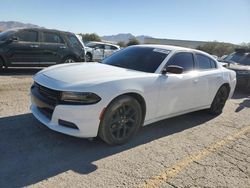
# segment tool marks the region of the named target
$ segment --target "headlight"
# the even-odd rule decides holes
[[[93,93],[89,92],[82,92],[84,93],[78,92],[62,92],[61,99],[62,102],[77,104],[93,104],[97,103],[102,99],[99,96]]]

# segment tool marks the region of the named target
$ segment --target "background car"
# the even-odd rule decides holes
[[[236,72],[237,80],[237,88],[241,89],[247,92],[250,92],[250,53],[243,49],[239,49],[235,51],[237,52],[232,53],[222,60],[221,59],[222,63],[226,64],[225,66],[229,69],[233,70]]]
[[[43,70],[34,76],[34,84],[31,88],[31,97],[32,101],[31,110],[34,116],[44,124],[53,130],[66,134],[78,137],[96,137],[98,134],[103,140],[109,144],[122,144],[128,142],[138,131],[140,127],[160,120],[198,110],[207,109],[212,113],[217,115],[221,113],[228,98],[230,98],[233,94],[236,82],[235,72],[227,69],[223,67],[210,55],[200,51],[184,48],[171,46],[153,45],[139,45],[126,48],[114,54],[102,61],[102,63],[71,64],[57,65]]]
[[[87,43],[85,48],[86,52],[86,61],[98,61],[98,62],[114,53],[115,52],[121,49],[120,48],[118,45],[110,44],[111,43],[96,42],[90,42],[88,43]]]
[[[47,29],[39,28],[29,28],[25,29],[18,29],[8,30],[4,32],[0,33],[0,68],[5,67],[31,66],[47,66],[56,64],[61,63],[68,63],[80,61],[85,61],[85,54],[84,47],[80,40],[73,33]]]

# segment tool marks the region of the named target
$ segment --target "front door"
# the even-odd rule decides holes
[[[33,30],[21,30],[16,33],[12,36],[18,39],[12,42],[8,45],[8,56],[10,60],[11,65],[15,66],[22,66],[22,65],[26,66],[30,66],[39,64],[40,58],[41,60],[42,52],[41,47],[38,38],[38,32]]]

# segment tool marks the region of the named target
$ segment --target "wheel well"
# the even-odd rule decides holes
[[[231,89],[229,84],[227,83],[223,83],[225,84],[221,85],[220,89],[223,85],[224,86],[228,89],[229,94]]]
[[[117,98],[125,95],[128,96],[132,97],[138,101],[142,109],[143,115],[142,121],[143,123],[145,118],[146,112],[146,103],[144,99],[140,94],[131,92],[132,93],[125,93],[116,97]]]
[[[88,54],[89,54],[92,59],[92,53],[90,52],[85,53]]]
[[[2,62],[2,66],[6,66],[5,63],[5,62],[4,58],[0,55],[0,66]]]

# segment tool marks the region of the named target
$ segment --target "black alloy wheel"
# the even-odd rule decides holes
[[[224,107],[229,95],[229,91],[227,87],[225,86],[221,86],[216,95],[213,100],[213,101],[209,110],[211,114],[218,115],[222,113]]]
[[[140,105],[137,100],[132,97],[128,96],[123,96],[116,99],[110,104],[105,113],[99,129],[99,136],[107,143],[111,145],[114,145],[123,144],[129,141],[138,131],[142,123],[142,110]]]

